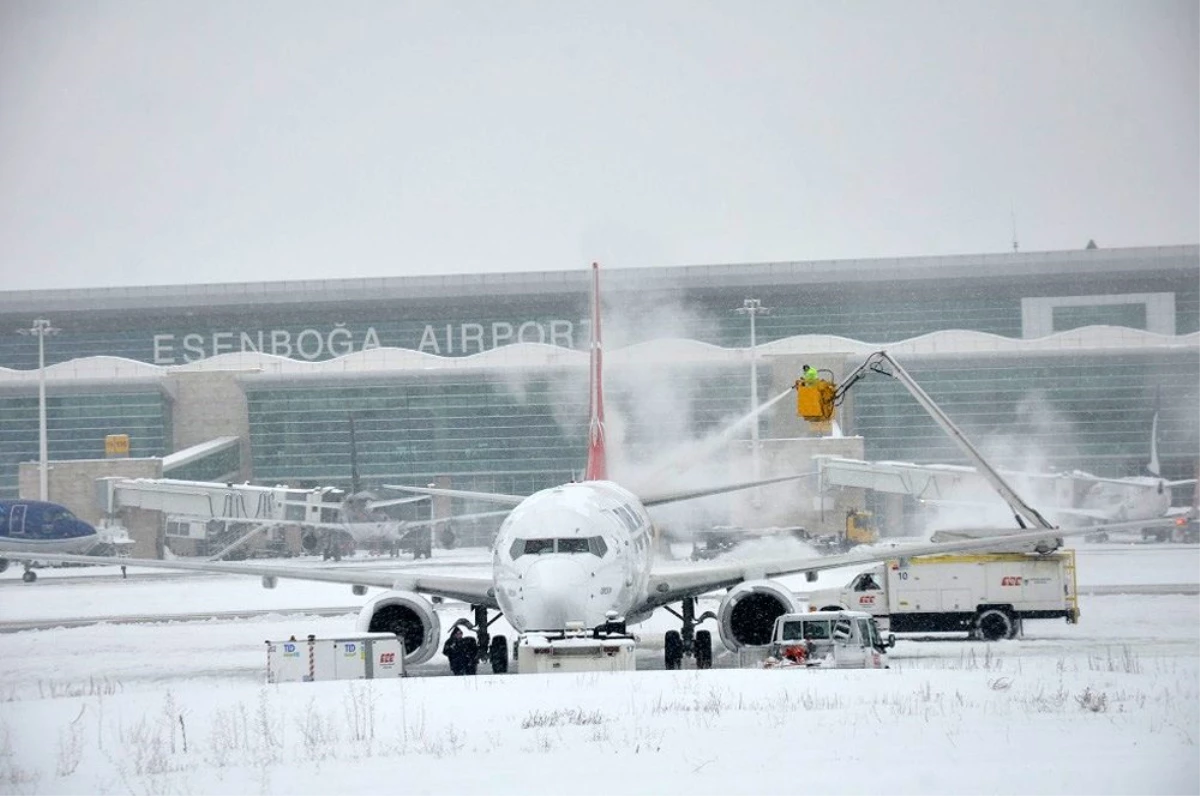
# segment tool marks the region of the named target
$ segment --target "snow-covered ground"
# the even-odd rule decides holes
[[[265,685],[265,640],[312,633],[329,637],[351,630],[358,599],[345,586],[281,581],[276,590],[263,590],[255,578],[163,574],[72,569],[43,570],[37,584],[22,584],[16,568],[0,575],[0,622],[110,616],[346,607],[344,615],[269,614],[246,619],[97,625],[0,633],[0,793],[621,793],[759,793],[776,790],[827,793],[1198,793],[1200,779],[1200,598],[1193,595],[1111,595],[1082,598],[1082,623],[1029,622],[1024,640],[993,643],[900,640],[884,672],[738,670],[732,655],[719,654],[714,671],[661,672],[661,635],[675,620],[664,611],[644,625],[638,672],[607,675],[414,676],[404,680]],[[1196,546],[1079,545],[1080,586],[1200,582],[1200,555]],[[487,569],[482,551],[458,551],[434,561],[440,567]],[[843,583],[851,573],[833,572],[814,584],[788,579],[797,590]],[[446,675],[440,655],[415,674]],[[443,627],[464,612],[460,605],[444,606]]]

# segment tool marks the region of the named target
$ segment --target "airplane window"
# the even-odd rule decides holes
[[[524,544],[524,554],[545,554],[554,552],[554,539],[527,539]]]
[[[524,553],[525,544],[525,540],[519,539],[515,539],[512,544],[509,551],[510,556],[514,561]]]
[[[557,540],[557,551],[560,553],[585,553],[589,552],[589,541],[585,538],[561,538]]]
[[[602,537],[600,536],[596,536],[588,538],[588,548],[589,552],[598,557],[603,558],[607,551],[607,546]]]
[[[627,530],[632,534],[638,527],[639,523],[637,515],[633,509],[626,505],[622,505],[612,510],[614,514],[619,519]]]

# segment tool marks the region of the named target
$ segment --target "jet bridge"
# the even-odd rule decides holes
[[[335,488],[304,489],[168,479],[128,478],[109,477],[96,480],[96,502],[106,516],[115,517],[121,510],[130,508],[161,512],[166,516],[169,535],[190,538],[221,546],[214,559],[224,557],[267,531],[284,523],[334,523],[339,521],[344,492]],[[210,526],[214,521],[220,525],[216,530]],[[243,527],[247,524],[254,525],[248,532]],[[236,529],[230,531],[229,526],[236,524]]]
[[[298,522],[337,522],[344,494],[342,490],[330,487],[304,489],[168,479],[132,479],[111,477],[97,480],[97,498],[100,508],[109,516],[129,507],[160,511],[167,514],[194,516],[199,518],[250,521],[257,519]]]
[[[910,495],[922,500],[948,500],[958,498],[965,494],[991,493],[991,487],[987,480],[972,468],[953,465],[920,465],[904,462],[879,461],[873,462],[829,456],[814,456],[818,471],[819,482],[822,488],[835,486],[859,488],[888,493]]]

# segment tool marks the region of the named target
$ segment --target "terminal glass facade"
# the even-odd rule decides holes
[[[163,395],[158,389],[136,392],[116,392],[98,387],[94,392],[47,394],[47,445],[49,460],[96,459],[105,458],[105,437],[110,434],[129,434],[131,458],[162,456],[166,453],[170,438],[169,408]],[[0,395],[0,498],[18,498],[18,470],[21,462],[39,461],[38,398],[35,390],[32,394]]]
[[[437,477],[450,476],[456,488],[524,494],[559,484],[581,474],[586,457],[588,392],[585,368],[502,372],[409,373],[385,379],[375,378],[353,382],[247,383],[254,473],[260,483],[287,483],[293,486],[350,485],[350,414],[354,416],[358,471],[364,484],[401,483],[424,486]],[[697,437],[748,411],[749,385],[745,369],[668,367],[654,371],[609,369],[605,395],[611,464],[619,466],[623,455],[637,462],[651,461],[671,443]]]
[[[1146,474],[1154,415],[1159,414],[1158,447],[1163,476],[1171,480],[1194,478],[1200,446],[1196,424],[1200,411],[1200,364],[1194,351],[1078,355],[1073,353],[1027,357],[994,357],[973,361],[964,358],[904,361],[905,368],[993,463],[1014,469],[1085,470],[1097,475],[1120,477]],[[969,464],[960,451],[896,380],[871,375],[854,386],[854,433],[865,436],[867,459]]]

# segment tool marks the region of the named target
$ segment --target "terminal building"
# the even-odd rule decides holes
[[[45,376],[49,458],[60,470],[65,462],[103,459],[108,435],[128,435],[130,462],[165,458],[170,477],[297,486],[350,486],[352,455],[363,483],[440,484],[523,494],[568,480],[583,467],[587,406],[588,268],[546,272],[149,287],[0,292],[0,411],[0,497],[34,496],[38,485],[18,476],[39,454],[38,383]],[[839,379],[874,350],[887,348],[962,428],[1002,465],[1123,476],[1145,474],[1156,414],[1162,476],[1171,479],[1195,478],[1200,447],[1200,248],[1187,246],[678,267],[606,268],[602,273],[607,409],[628,473],[720,429],[750,409],[752,361],[760,403],[781,395],[810,363]],[[831,450],[875,460],[966,464],[961,454],[895,380],[872,376],[856,386],[837,417],[841,432],[858,445]],[[758,419],[763,450],[788,458],[783,441],[818,437],[783,399]],[[48,319],[57,332],[44,338],[45,371],[39,369],[37,338],[24,334],[38,317]],[[769,313],[737,312],[755,298]],[[809,463],[784,461],[792,472]],[[95,510],[72,504],[83,517]]]

